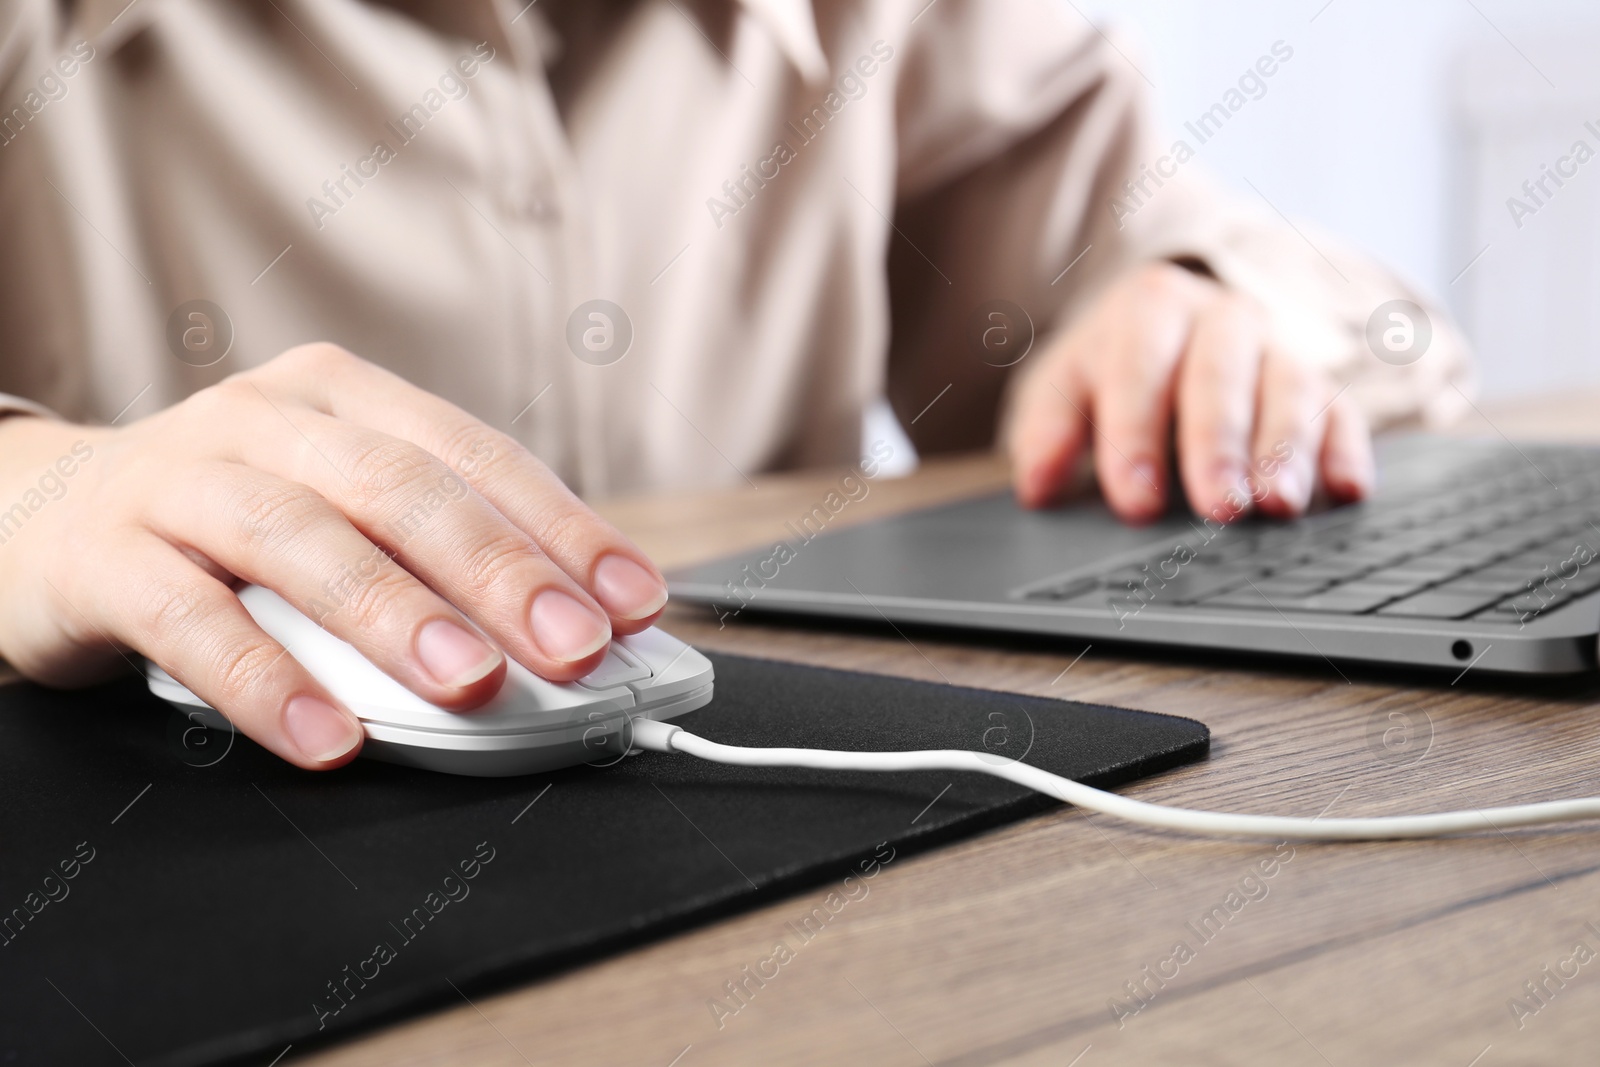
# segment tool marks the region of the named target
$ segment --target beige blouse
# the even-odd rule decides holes
[[[584,494],[731,483],[769,469],[854,459],[864,407],[886,393],[925,450],[989,443],[1006,374],[975,341],[974,321],[997,299],[1025,308],[1041,340],[1119,271],[1146,257],[1194,256],[1267,307],[1284,345],[1337,372],[1378,420],[1448,417],[1466,367],[1455,331],[1435,312],[1429,352],[1402,368],[1375,359],[1365,338],[1369,316],[1386,300],[1421,299],[1398,280],[1305,225],[1292,229],[1268,204],[1222,195],[1204,179],[1204,144],[1178,164],[1149,131],[1143,78],[1115,43],[1058,0],[542,0],[10,0],[0,10],[0,405],[40,405],[73,420],[133,420],[302,341],[333,340],[515,434]]]

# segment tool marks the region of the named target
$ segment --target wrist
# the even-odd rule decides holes
[[[93,461],[98,446],[108,431],[101,428],[77,425],[37,416],[19,414],[0,418],[0,544],[10,540],[31,517],[48,503],[65,495],[72,481],[81,478],[82,467]]]
[[[22,412],[0,414],[0,488],[6,488],[19,477],[28,480],[29,470],[35,475],[42,472],[42,465],[49,465],[63,453],[70,454],[74,443],[81,440],[91,447],[108,431],[104,428],[80,425]]]

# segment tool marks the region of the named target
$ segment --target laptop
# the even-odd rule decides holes
[[[1123,525],[1097,500],[1037,512],[1018,508],[1008,491],[835,530],[790,522],[783,542],[669,574],[672,596],[709,606],[723,622],[760,613],[841,617],[1060,637],[1072,651],[1088,642],[1126,643],[1512,673],[1559,674],[1595,670],[1600,619],[1600,449],[1415,435],[1379,442],[1379,488],[1370,500],[1283,523],[1251,518],[1226,526],[1179,509],[1143,528]]]

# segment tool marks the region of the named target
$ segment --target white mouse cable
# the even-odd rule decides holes
[[[1146,826],[1214,836],[1308,840],[1372,840],[1418,838],[1600,818],[1600,797],[1421,815],[1350,818],[1313,818],[1223,813],[1165,806],[1124,797],[1014,761],[1001,761],[990,755],[960,750],[889,752],[855,752],[789,748],[754,748],[723,745],[698,736],[669,723],[641,718],[632,720],[632,743],[637,748],[664,753],[679,752],[712,762],[743,766],[780,766],[882,772],[942,769],[990,774],[1082,808]]]

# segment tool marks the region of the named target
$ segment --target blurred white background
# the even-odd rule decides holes
[[[1129,53],[1154,84],[1159,116],[1169,134],[1214,102],[1277,39],[1295,49],[1261,100],[1252,103],[1201,149],[1198,159],[1249,197],[1246,177],[1288,215],[1309,219],[1389,263],[1453,310],[1479,351],[1484,396],[1497,398],[1600,382],[1600,88],[1600,4],[1570,0],[1237,0],[1197,3],[1174,0],[1070,0],[1080,13],[1101,25],[1118,25],[1141,51]],[[1505,203],[1582,138],[1598,154],[1561,188],[1518,229]]]

